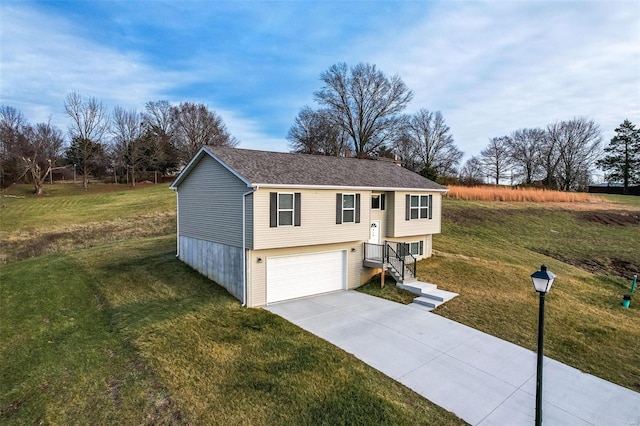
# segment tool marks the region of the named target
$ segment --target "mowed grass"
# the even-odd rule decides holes
[[[536,350],[538,299],[529,277],[543,262],[558,276],[547,298],[545,332],[545,354],[566,364],[640,392],[640,292],[636,292],[628,310],[621,307],[622,296],[630,291],[630,278],[640,272],[640,211],[630,198],[631,204],[624,209],[609,210],[606,205],[586,208],[583,204],[568,204],[471,202],[448,199],[444,201],[442,234],[434,237],[435,256],[418,264],[418,275],[421,280],[435,283],[441,288],[459,293],[458,297],[438,308],[436,313],[531,349]],[[619,204],[624,199],[614,198]]]
[[[140,237],[164,235],[175,230],[175,194],[165,185],[139,185],[135,189],[125,185],[99,184],[90,185],[87,191],[83,190],[80,184],[56,184],[44,186],[48,195],[37,197],[32,195],[32,185],[14,185],[3,191],[0,200],[0,263],[5,263],[53,252],[62,252],[70,249],[95,246],[106,242],[119,241]]]
[[[239,424],[465,424],[458,418],[335,347],[264,310],[244,308],[224,290],[175,259],[175,235],[132,237],[119,241],[97,240],[95,247],[83,248],[72,244],[57,253],[17,260],[0,266],[0,424]],[[132,190],[139,204],[125,209],[131,222],[148,208],[144,198],[165,197],[155,187]],[[103,202],[80,203],[68,213],[97,218],[89,212],[102,209]],[[39,226],[40,216],[19,219]],[[75,195],[56,195],[63,203]],[[22,210],[26,216],[37,208]],[[61,215],[57,226],[67,222]],[[31,199],[3,199],[24,202]],[[174,195],[164,187],[170,200]]]

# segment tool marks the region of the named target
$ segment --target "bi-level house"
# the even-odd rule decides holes
[[[204,146],[171,184],[177,195],[177,255],[179,259],[224,287],[247,306],[256,307],[289,299],[358,287],[385,267],[399,281],[411,280],[415,274],[415,261],[432,255],[432,235],[441,231],[441,201],[445,188],[390,161],[308,155]]]

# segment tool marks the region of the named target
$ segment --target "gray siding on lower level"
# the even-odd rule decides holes
[[[243,279],[242,248],[202,240],[190,237],[179,236],[179,259],[218,284],[225,288],[231,294],[242,301],[243,299]]]

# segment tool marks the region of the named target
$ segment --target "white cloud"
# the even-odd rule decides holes
[[[53,115],[54,122],[62,122],[63,101],[67,93],[77,89],[83,96],[93,96],[109,105],[119,104],[124,107],[139,107],[140,100],[152,100],[171,88],[175,81],[190,78],[185,73],[159,71],[149,66],[134,52],[124,52],[88,41],[76,35],[73,27],[64,18],[45,15],[29,7],[13,7],[3,6],[2,17],[2,75],[0,80],[2,103],[14,106],[22,111],[31,122],[42,121]]]
[[[381,46],[376,46],[375,62],[386,72],[398,73],[416,94],[409,110],[424,108],[442,111],[458,144],[469,156],[478,153],[486,144],[490,137],[503,135],[522,127],[543,127],[547,124],[576,116],[589,116],[602,126],[605,142],[612,136],[613,130],[626,117],[637,120],[640,112],[640,35],[638,28],[640,13],[636,3],[539,2],[535,3],[493,2],[457,2],[439,4],[422,24],[408,30]]]
[[[2,7],[2,73],[0,81],[1,104],[11,105],[22,111],[30,122],[46,121],[51,117],[54,124],[65,131],[68,120],[63,112],[64,97],[75,89],[84,96],[95,97],[109,107],[117,105],[140,110],[148,100],[169,99],[168,93],[191,83],[205,81],[212,78],[211,67],[201,65],[213,63],[202,59],[185,64],[189,71],[164,71],[150,65],[136,52],[128,52],[86,40],[70,22],[62,17],[50,16],[28,7]],[[241,117],[237,112],[210,105],[210,99],[188,99],[204,103],[221,115],[233,135],[240,139],[243,147],[280,150],[286,145],[286,140],[265,137],[258,123]]]

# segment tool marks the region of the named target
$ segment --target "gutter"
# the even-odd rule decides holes
[[[410,188],[382,187],[360,186],[346,186],[324,185],[281,184],[271,184],[264,183],[262,184],[256,185],[264,188],[283,189],[315,189],[338,190],[351,190],[362,191],[385,192],[436,192],[445,193],[450,190],[446,187],[434,189],[422,188]]]
[[[246,197],[259,189],[259,187],[255,185],[251,190],[246,192],[242,194],[242,256],[243,278],[243,296],[242,307],[246,307],[247,303],[247,275],[246,252]]]

